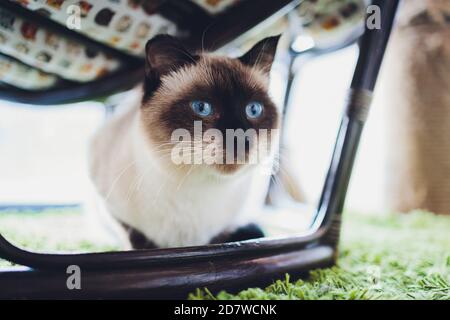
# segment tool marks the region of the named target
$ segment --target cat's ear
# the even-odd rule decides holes
[[[270,37],[264,39],[259,42],[245,54],[239,58],[242,63],[249,66],[258,68],[268,75],[269,74],[274,60],[277,47],[281,35]]]
[[[196,62],[197,58],[188,51],[177,38],[167,35],[159,35],[147,41],[146,48],[146,60],[145,71],[147,77],[163,76],[187,64]]]

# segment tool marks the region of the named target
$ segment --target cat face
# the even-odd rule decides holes
[[[176,38],[168,36],[159,36],[146,43],[147,56],[145,92],[141,110],[141,120],[151,143],[167,161],[169,153],[173,164],[185,166],[198,165],[211,168],[221,173],[233,173],[246,165],[259,163],[269,152],[274,134],[279,124],[278,110],[268,95],[269,72],[273,61],[279,37],[268,38],[255,45],[248,53],[239,58],[235,59],[205,54],[192,54],[185,49]]]

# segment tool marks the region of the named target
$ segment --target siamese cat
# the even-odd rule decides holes
[[[264,189],[266,182],[261,182],[259,168],[263,160],[271,157],[276,146],[277,129],[279,125],[279,111],[268,93],[269,75],[276,51],[279,37],[266,38],[255,45],[249,52],[238,58],[230,58],[203,52],[199,53],[189,52],[176,38],[166,35],[161,35],[149,40],[146,46],[146,60],[144,85],[138,99],[124,111],[108,121],[96,134],[92,140],[90,154],[90,175],[108,213],[117,223],[118,229],[133,248],[157,248],[202,245],[223,241],[243,240],[263,236],[259,228],[254,226],[242,228],[252,221],[246,210],[251,202],[263,204],[265,195],[253,192],[254,186]],[[265,144],[267,157],[254,163],[236,160],[247,160],[259,150],[260,144],[254,142],[260,137],[262,129],[269,134]],[[244,131],[252,130],[254,136],[245,136],[244,147],[229,146],[230,138],[235,142],[240,138],[227,136],[227,130]],[[180,154],[173,149],[181,146],[186,160],[186,152],[191,162],[173,161]],[[193,137],[194,142],[173,139],[175,131]],[[196,157],[205,153],[206,149],[212,147],[214,151],[199,161]],[[204,133],[210,131],[215,133],[214,138],[198,135],[198,128]]]

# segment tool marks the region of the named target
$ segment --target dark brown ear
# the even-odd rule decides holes
[[[256,67],[260,69],[268,75],[270,72],[272,64],[274,60],[277,47],[281,35],[270,37],[264,39],[259,42],[251,49],[239,59],[242,63],[247,65],[251,67]]]
[[[151,95],[154,90],[159,86],[161,77],[186,65],[192,63],[196,63],[198,56],[192,55],[181,43],[177,38],[167,35],[159,35],[147,41],[146,48],[146,52],[145,75],[146,75],[145,84],[146,95]]]

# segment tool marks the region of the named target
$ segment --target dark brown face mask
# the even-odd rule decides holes
[[[274,58],[279,37],[267,38],[256,44],[251,50],[241,57],[235,59],[205,54],[194,54],[185,49],[175,37],[165,36],[158,36],[147,43],[146,48],[147,57],[146,66],[145,91],[141,110],[143,117],[144,124],[153,143],[161,145],[170,141],[173,132],[178,129],[186,129],[193,137],[195,121],[201,121],[202,133],[214,128],[221,133],[225,140],[227,135],[227,130],[241,130],[246,132],[250,129],[258,134],[262,128],[269,132],[278,127],[278,115],[277,108],[268,95],[269,74]],[[222,171],[234,171],[238,166],[221,166]],[[251,148],[251,144],[247,140],[244,152],[248,154]],[[223,150],[224,155],[231,150]]]

